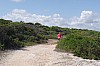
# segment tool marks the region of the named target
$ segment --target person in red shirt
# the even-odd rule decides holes
[[[57,36],[57,37],[59,41],[62,37],[61,33],[59,32]]]

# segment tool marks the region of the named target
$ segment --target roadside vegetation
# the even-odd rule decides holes
[[[37,44],[40,43],[38,44],[42,43],[46,43],[47,39],[48,39],[46,35],[50,34],[45,30],[44,29],[42,25],[38,23],[32,24],[34,23],[25,23],[21,21],[22,22],[13,22],[8,20],[0,19],[0,48],[1,50],[10,49],[18,49],[25,46],[29,45],[33,45],[37,43]],[[46,27],[45,25],[44,27]]]
[[[72,29],[70,34],[68,34],[64,37],[66,38],[61,39],[58,44],[57,47],[59,49],[69,52],[74,53],[74,55],[87,59],[91,59],[100,60],[100,32],[89,30],[84,30],[78,29],[80,30],[76,29]]]
[[[48,39],[56,39],[56,38],[58,31],[61,31],[62,29],[62,28],[55,26],[50,27],[43,25],[39,23],[26,23],[22,21],[18,22],[13,22],[10,20],[8,20],[0,19],[0,50],[15,49],[19,49],[23,47],[37,44],[46,43]]]
[[[63,50],[65,51],[74,53],[74,55],[85,58],[92,59],[100,60],[100,32],[95,31],[91,30],[83,29],[78,29],[62,28],[57,26],[53,26],[51,27],[43,25],[39,23],[26,23],[22,21],[18,22],[14,22],[10,20],[8,20],[0,19],[0,50],[17,49],[19,49],[26,46],[29,46],[37,44],[47,43],[47,40],[50,39],[57,39],[57,36],[58,32],[62,32],[60,33],[62,34],[64,38],[63,38],[59,41],[57,46],[55,47],[58,49]]]

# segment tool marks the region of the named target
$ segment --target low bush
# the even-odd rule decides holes
[[[24,42],[20,41],[19,42],[19,38],[18,40],[17,38],[13,40],[14,42],[13,41],[14,45],[13,43],[13,49],[16,49],[21,48],[25,46]]]
[[[76,55],[80,57],[91,59],[99,59],[100,61],[100,41],[99,43],[98,38],[94,38],[80,35],[81,34],[77,34],[73,33],[75,34],[69,34],[64,38],[60,40],[57,46],[57,48],[70,52],[74,53],[74,55]]]

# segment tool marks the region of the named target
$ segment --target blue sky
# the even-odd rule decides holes
[[[14,21],[18,21],[33,22],[33,23],[36,22],[42,23],[42,24],[50,26],[59,26],[63,27],[76,28],[89,29],[96,30],[100,31],[100,26],[99,28],[100,22],[100,3],[99,5],[100,1],[98,0],[1,0],[0,3],[0,18],[13,20]]]

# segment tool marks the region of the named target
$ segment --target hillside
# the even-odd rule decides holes
[[[78,56],[85,58],[92,59],[94,59],[99,60],[100,58],[100,32],[91,30],[83,29],[77,29],[71,28],[73,29],[67,28],[63,28],[56,26],[51,26],[51,27],[43,25],[39,23],[26,23],[22,21],[18,22],[14,22],[10,20],[8,20],[0,19],[0,34],[1,32],[0,37],[0,50],[4,50],[13,49],[13,50],[17,49],[21,49],[22,47],[35,45],[38,44],[47,43],[47,40],[50,39],[56,39],[57,37],[57,33],[60,32],[61,32],[61,34],[66,38],[62,38],[57,45],[57,47],[55,48],[69,52],[71,52]]]

